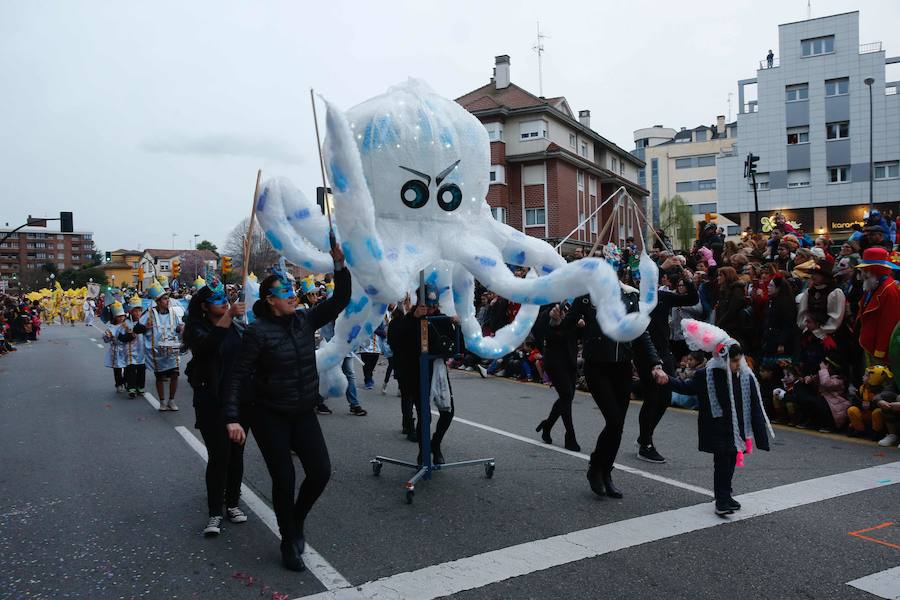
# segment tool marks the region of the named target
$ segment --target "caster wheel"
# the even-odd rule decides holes
[[[383,463],[379,462],[373,462],[371,466],[372,466],[372,471],[374,476],[379,476],[383,466]]]
[[[494,463],[490,463],[485,465],[485,476],[487,479],[491,479],[493,477],[495,468],[495,464]]]
[[[406,503],[409,505],[413,503],[414,497],[414,492],[411,490],[406,492]]]

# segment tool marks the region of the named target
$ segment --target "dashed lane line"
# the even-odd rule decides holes
[[[590,461],[590,456],[583,453],[571,451],[517,434],[457,417],[453,421],[533,445],[548,450]],[[709,497],[714,497],[713,491],[702,487],[683,482],[615,462],[614,467],[624,472],[697,493]],[[433,411],[434,416],[439,414]]]
[[[335,590],[350,587],[350,583],[323,557],[307,543],[303,558],[307,568],[323,585],[328,590]],[[246,484],[242,484],[241,490],[242,498],[246,504],[275,535],[280,539],[276,517],[272,509],[255,493]],[[207,450],[204,444],[184,426],[176,426],[175,430],[181,435],[191,448],[202,457],[204,461],[208,460]]]

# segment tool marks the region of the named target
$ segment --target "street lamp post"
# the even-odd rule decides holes
[[[193,234],[194,240],[194,246],[195,250],[197,246],[197,239],[199,238],[199,234]]]
[[[869,165],[869,215],[872,211],[874,202],[874,173],[873,150],[873,92],[872,87],[875,81],[872,77],[864,79],[864,83],[867,85],[869,92]]]

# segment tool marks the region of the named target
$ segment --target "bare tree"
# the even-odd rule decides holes
[[[200,252],[194,251],[187,251],[181,257],[181,266],[182,280],[191,283],[199,276],[205,277],[206,268],[206,264]]]
[[[280,256],[265,237],[257,223],[252,237],[250,249],[249,271],[255,273],[261,280],[267,269],[277,262]],[[230,233],[227,237],[221,254],[232,257],[235,270],[242,269],[244,241],[249,227],[249,217],[242,220]]]

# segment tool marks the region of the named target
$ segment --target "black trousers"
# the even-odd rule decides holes
[[[138,364],[125,366],[125,385],[128,390],[132,390],[143,389],[145,386],[146,372],[146,365],[142,364],[138,365]]]
[[[360,357],[363,362],[364,383],[374,382],[374,370],[377,364],[380,354],[366,352],[360,353]]]
[[[735,463],[737,455],[737,451],[733,449],[729,451],[714,453],[714,492],[716,500],[725,500],[731,497],[732,491],[732,481],[735,470]]]
[[[629,394],[631,383],[631,371],[629,363],[609,363],[600,365],[596,364],[585,364],[584,373],[589,390],[605,421],[604,428],[598,436],[595,449],[591,456],[591,465],[605,472],[610,472],[619,450],[629,403]]]
[[[243,457],[244,445],[235,443],[230,440],[224,423],[216,426],[201,428],[200,431],[207,449],[208,459],[205,477],[207,492],[209,516],[223,516],[223,502],[226,508],[237,507],[239,502],[243,471]],[[249,426],[244,428],[249,435]]]
[[[124,368],[113,368],[114,378],[116,388],[117,387],[126,385],[125,384]]]
[[[256,411],[252,425],[256,441],[262,453],[272,480],[272,501],[282,539],[295,540],[303,534],[305,520],[312,507],[326,487],[331,475],[331,465],[324,437],[314,411],[293,415],[277,413],[260,406]],[[294,495],[296,476],[291,451],[297,454],[306,474],[295,500]]]
[[[392,374],[394,374],[396,380],[396,375],[394,372],[394,360],[393,356],[389,356],[391,357],[386,357],[388,362],[385,374],[384,380],[384,384],[388,383],[390,379]]]
[[[568,436],[574,438],[575,434],[572,416],[572,404],[576,389],[576,368],[557,360],[549,360],[545,356],[544,365],[545,371],[549,376],[558,396],[552,407],[547,419],[549,427],[553,426],[557,419],[561,417]]]
[[[672,394],[670,388],[658,386],[649,373],[651,365],[639,364],[638,369],[643,391],[643,401],[639,416],[639,435],[638,442],[642,445],[652,444],[653,433],[670,405]],[[675,372],[674,358],[667,348],[657,348],[663,369],[669,376],[673,376]]]

